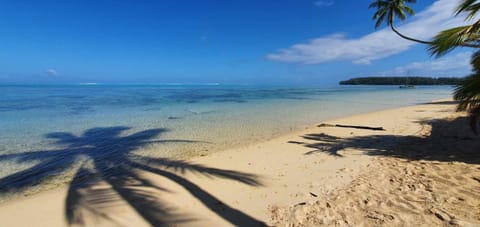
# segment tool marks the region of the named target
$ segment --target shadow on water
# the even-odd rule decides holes
[[[31,167],[4,177],[0,179],[0,193],[25,190],[48,179],[68,170],[77,163],[81,163],[68,189],[65,214],[69,224],[85,224],[85,210],[99,218],[110,219],[100,208],[121,202],[126,203],[131,207],[146,221],[154,226],[170,225],[195,220],[185,215],[180,215],[172,210],[166,203],[159,200],[154,193],[167,193],[167,189],[158,186],[147,178],[141,173],[149,173],[169,179],[182,187],[198,200],[207,208],[225,220],[233,225],[263,225],[263,223],[237,209],[222,202],[216,197],[182,176],[186,172],[191,172],[214,178],[222,178],[237,181],[252,186],[262,186],[257,176],[252,174],[208,167],[183,161],[164,158],[150,157],[137,154],[134,151],[145,145],[163,143],[193,143],[197,141],[183,140],[157,140],[158,136],[168,131],[167,129],[151,129],[127,135],[123,134],[131,128],[125,127],[108,127],[87,129],[80,137],[70,133],[60,132],[50,133],[45,136],[54,140],[55,144],[63,148],[56,150],[36,151],[4,155],[0,155],[0,161],[15,161],[19,163],[38,163]],[[108,187],[92,187],[102,182]]]
[[[360,136],[344,138],[328,135],[323,133],[315,134],[308,134],[301,137],[310,142],[298,142],[292,141],[289,143],[295,143],[315,149],[304,154],[311,155],[320,152],[339,157],[342,157],[341,151],[347,149],[357,149],[363,151],[368,155],[379,156],[387,156],[401,158],[411,160],[426,160],[448,162],[455,161],[474,164],[480,164],[480,138],[474,135],[469,126],[467,117],[459,117],[453,120],[442,120],[424,121],[418,122],[424,127],[431,127],[430,135],[418,136],[373,135],[369,136]]]

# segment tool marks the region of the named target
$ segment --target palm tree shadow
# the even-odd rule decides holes
[[[468,127],[469,118],[465,117],[459,117],[453,120],[432,120],[416,122],[426,127],[431,127],[431,131],[429,135],[417,136],[376,135],[343,138],[329,135],[323,133],[315,134],[308,134],[301,137],[310,142],[299,142],[291,141],[291,143],[297,143],[309,148],[315,148],[311,151],[304,154],[311,155],[317,153],[326,153],[333,156],[342,157],[341,151],[348,149],[362,150],[366,155],[379,156],[387,156],[401,158],[411,160],[426,160],[448,162],[454,161],[475,164],[480,164],[480,141]]]
[[[116,222],[103,208],[120,204],[127,204],[146,221],[153,226],[173,225],[194,220],[186,214],[180,215],[155,195],[159,193],[169,193],[167,189],[158,186],[147,178],[142,173],[151,173],[168,179],[178,184],[201,202],[206,207],[228,222],[234,225],[264,225],[263,223],[237,209],[222,202],[216,197],[182,176],[186,171],[214,178],[222,178],[237,181],[252,186],[262,186],[257,175],[252,174],[215,168],[166,158],[149,157],[135,153],[140,147],[150,144],[167,143],[194,143],[199,141],[181,140],[160,140],[156,139],[168,129],[153,129],[125,135],[130,128],[121,126],[119,127],[93,128],[85,131],[80,137],[71,133],[59,132],[46,134],[46,138],[53,139],[55,144],[63,149],[56,150],[34,151],[0,156],[0,161],[11,160],[21,163],[37,162],[32,167],[17,172],[0,179],[0,193],[25,190],[31,187],[68,170],[75,164],[80,162],[81,166],[76,171],[67,193],[65,216],[70,225],[86,225],[86,214]]]

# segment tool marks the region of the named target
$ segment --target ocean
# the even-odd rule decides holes
[[[39,191],[70,182],[80,165],[95,168],[96,163],[107,161],[112,165],[120,165],[130,158],[156,158],[181,159],[209,154],[233,147],[245,146],[309,127],[325,120],[385,109],[429,102],[438,99],[450,98],[453,88],[449,86],[419,86],[415,89],[400,89],[396,86],[348,86],[314,87],[250,86],[219,85],[215,84],[193,85],[172,84],[134,85],[77,84],[73,85],[0,85],[0,201],[14,194]]]

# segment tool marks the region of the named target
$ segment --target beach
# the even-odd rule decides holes
[[[480,0],[432,0],[428,1],[396,0],[351,1],[346,4],[333,0],[291,1],[209,1],[45,1],[4,1],[0,8],[3,24],[0,60],[0,227],[13,227],[219,226],[480,226],[480,18]]]
[[[291,226],[338,225],[365,225],[449,225],[472,226],[480,225],[480,141],[470,130],[464,113],[455,113],[455,104],[450,101],[390,109],[320,122],[328,124],[326,128],[313,126],[270,140],[184,160],[165,158],[153,160],[137,160],[108,168],[115,174],[105,175],[94,173],[79,175],[69,184],[54,189],[15,199],[0,204],[0,216],[3,226],[59,226],[76,225],[99,226],[135,226],[164,225],[189,226],[268,225]],[[334,124],[381,127],[385,130],[371,130],[329,126]]]

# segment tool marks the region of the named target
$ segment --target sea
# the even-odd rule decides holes
[[[222,151],[229,148],[246,146],[310,127],[327,120],[358,114],[386,109],[430,102],[434,100],[450,98],[454,89],[450,86],[418,86],[414,89],[400,89],[396,86],[342,86],[320,87],[262,86],[207,84],[92,84],[36,85],[0,85],[0,202],[20,193],[32,193],[56,187],[70,182],[77,169],[83,166],[106,161],[113,165],[121,165],[127,158],[144,157],[168,159],[186,159]]]

